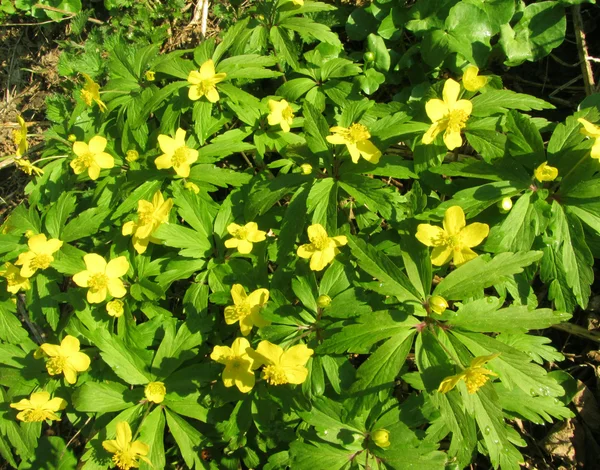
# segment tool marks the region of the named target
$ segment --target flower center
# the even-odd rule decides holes
[[[292,121],[294,116],[292,108],[289,106],[282,111],[282,116],[285,121]]]
[[[47,372],[51,375],[57,375],[63,372],[67,362],[67,358],[63,356],[54,356],[49,359],[46,363]]]
[[[174,153],[171,159],[172,163],[173,166],[176,167],[180,166],[186,163],[187,161],[187,147],[183,146],[177,149]]]
[[[139,211],[138,214],[138,221],[139,225],[149,225],[153,223],[153,211],[147,210],[145,211]]]
[[[38,254],[31,260],[30,265],[32,269],[45,269],[49,267],[51,262],[53,261],[53,257],[51,255],[45,254]]]
[[[477,368],[468,368],[465,372],[465,376],[464,378],[468,392],[472,394],[476,392],[480,388],[489,380],[489,376],[484,372],[486,369],[479,367]]]
[[[87,152],[78,157],[74,159],[74,164],[79,167],[82,171],[88,168],[93,164],[94,160],[94,154],[90,152]]]
[[[456,109],[449,112],[448,117],[447,116],[448,122],[447,127],[449,131],[454,132],[459,132],[462,128],[466,127],[466,122],[470,116],[464,110],[460,109]]]
[[[88,281],[88,286],[91,291],[96,292],[101,290],[107,288],[108,280],[108,276],[103,273],[97,273],[92,275]]]
[[[34,408],[36,409],[25,410],[23,416],[23,421],[28,422],[40,422],[46,420],[48,416],[48,412],[40,408]]]
[[[234,357],[231,361],[230,363],[230,367],[238,371],[244,368],[244,366],[247,366],[247,362],[242,359],[238,357]]]
[[[250,315],[252,310],[251,306],[246,302],[241,303],[243,304],[237,305],[235,307],[235,312],[238,319],[242,319]]]
[[[366,140],[370,138],[370,134],[366,126],[356,123],[351,125],[347,132],[346,139],[351,142],[354,143],[360,142]]]
[[[329,243],[329,237],[328,237],[324,235],[320,235],[311,240],[312,243],[315,248],[320,251],[326,249]]]
[[[248,232],[246,228],[244,227],[240,227],[235,233],[234,237],[241,240],[245,240],[248,236]]]
[[[14,143],[17,145],[19,145],[22,140],[26,137],[26,133],[23,133],[22,130],[18,129],[16,130],[14,130],[13,133]]]
[[[286,378],[285,372],[282,368],[274,365],[269,365],[263,369],[263,376],[268,383],[272,385],[279,385],[288,383],[287,376]]]
[[[112,459],[114,463],[119,469],[124,470],[128,470],[131,468],[137,468],[136,454],[127,449],[123,451],[118,451],[113,455]]]

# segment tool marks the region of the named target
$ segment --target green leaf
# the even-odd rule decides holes
[[[205,468],[200,458],[200,454],[196,448],[201,448],[202,444],[203,438],[199,431],[178,415],[165,408],[168,428],[171,434],[175,440],[180,450],[184,460],[188,468]]]
[[[491,52],[490,39],[494,32],[492,22],[485,11],[477,5],[460,2],[451,8],[448,16],[445,22],[445,26],[449,50],[460,54],[470,62],[481,67],[485,66],[490,50]]]
[[[338,190],[337,181],[333,178],[325,178],[316,181],[312,186],[309,193],[307,201],[308,211],[313,213],[312,220],[312,224],[320,224],[325,228],[328,233],[333,234],[337,231]]]
[[[62,231],[61,240],[66,243],[81,239],[96,234],[100,226],[110,214],[110,209],[97,207],[88,209],[82,212],[67,224]]]
[[[289,80],[279,87],[276,92],[277,95],[281,96],[290,102],[293,102],[297,100],[317,85],[315,81],[311,79],[303,77]]]
[[[254,185],[244,207],[244,213],[246,220],[254,220],[258,215],[262,215],[278,201],[288,194],[293,192],[311,177],[300,174],[295,174],[287,174],[279,175],[274,179],[261,181]]]
[[[315,470],[315,462],[318,462],[319,468],[330,470],[340,470],[349,464],[353,452],[340,447],[331,445],[327,443],[314,443],[295,441],[290,446],[290,450],[292,457],[291,467],[297,470]]]
[[[527,190],[516,202],[506,217],[500,224],[493,226],[485,243],[485,249],[493,253],[524,251],[531,249],[536,236],[540,233],[540,227],[531,200],[533,193]]]
[[[434,291],[434,295],[439,295],[448,300],[458,300],[469,297],[498,282],[503,277],[510,276],[522,272],[523,268],[541,259],[543,253],[539,251],[529,251],[531,252],[507,253],[502,253],[491,259],[485,256],[480,256],[462,265],[447,276],[440,282]]]
[[[28,334],[22,327],[20,322],[15,315],[16,313],[16,305],[9,300],[0,302],[0,339],[9,343],[10,344],[19,344],[23,342],[28,338]]]
[[[533,422],[537,424],[543,424],[543,420],[552,424],[552,417],[559,419],[565,419],[573,417],[573,413],[558,400],[552,397],[527,394],[520,389],[516,388],[509,390],[500,383],[495,383],[494,388],[499,397],[499,403],[503,410],[508,411],[515,415]]]
[[[332,32],[328,26],[318,23],[307,17],[291,17],[285,19],[279,23],[278,27],[294,31],[304,35],[311,36],[321,42],[327,43],[340,48],[342,45],[337,34]]]
[[[287,31],[283,30],[277,26],[273,26],[270,30],[270,38],[276,53],[285,63],[289,64],[291,68],[295,70],[299,68],[299,64],[297,59],[298,53],[294,44],[289,37]]]
[[[161,187],[163,181],[157,180],[151,180],[147,181],[144,181],[139,184],[135,188],[122,202],[111,215],[111,219],[114,220],[124,214],[128,213],[137,208],[139,200],[144,200],[151,201],[153,196]]]
[[[120,411],[135,405],[136,399],[140,399],[141,395],[135,398],[127,386],[114,382],[108,383],[86,382],[75,390],[72,397],[73,407],[78,411],[92,413],[104,413]],[[126,400],[126,396],[129,396],[129,400]]]
[[[550,344],[552,339],[541,336],[535,336],[523,334],[509,334],[505,333],[497,336],[496,339],[520,351],[525,353],[532,358],[532,360],[542,365],[544,361],[553,362],[561,362],[565,357],[553,347]]]
[[[76,208],[76,197],[71,193],[62,193],[58,200],[49,208],[44,221],[47,231],[51,238],[56,238],[60,239],[61,232],[66,223],[67,220]]]
[[[382,37],[378,36],[374,34],[370,34],[367,39],[367,44],[368,50],[374,54],[374,64],[376,69],[381,72],[385,72],[389,71],[391,61],[390,60],[390,55],[387,49],[385,42]]]
[[[479,117],[485,117],[500,113],[505,113],[511,109],[523,111],[550,109],[555,109],[553,105],[545,101],[530,95],[522,94],[502,89],[504,90],[491,90],[485,93],[480,94],[471,99],[473,106],[472,116]]]
[[[508,114],[506,118],[506,127],[508,131],[508,141],[507,149],[511,157],[518,159],[521,163],[530,168],[534,168],[546,160],[543,140],[540,133],[529,117],[512,110]]]
[[[153,234],[154,237],[160,240],[166,245],[171,247],[180,248],[179,255],[194,258],[205,258],[212,249],[212,241],[205,234],[189,228],[173,224],[162,224]]]
[[[146,457],[153,464],[151,465],[140,459],[140,470],[148,470],[164,468],[166,464],[164,445],[164,439],[165,419],[162,407],[158,406],[152,410],[141,424],[139,430],[139,437],[141,442],[145,443],[150,447],[149,452]]]

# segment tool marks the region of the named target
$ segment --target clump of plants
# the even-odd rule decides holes
[[[564,39],[564,5],[572,2],[456,1],[376,2],[347,14],[330,4],[306,0],[256,2],[229,29],[191,49],[159,54],[159,44],[114,46],[105,60],[106,77],[91,69],[78,69],[72,92],[48,100],[49,128],[42,151],[29,150],[26,122],[20,117],[13,158],[16,168],[31,175],[26,198],[2,224],[0,239],[0,456],[14,468],[174,468],[334,470],[351,468],[428,469],[461,468],[487,459],[494,468],[520,469],[525,443],[513,420],[541,423],[568,418],[573,378],[559,367],[563,356],[539,331],[568,320],[578,307],[587,307],[600,228],[600,114],[593,96],[559,123],[531,114],[555,107],[543,99],[509,90],[487,65],[500,61],[509,66],[546,55]]]

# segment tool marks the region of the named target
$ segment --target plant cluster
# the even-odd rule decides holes
[[[573,378],[557,366],[564,357],[537,331],[568,320],[578,307],[587,307],[600,238],[600,113],[593,97],[560,123],[527,114],[554,108],[541,98],[505,89],[500,78],[485,67],[494,60],[510,65],[543,57],[563,40],[565,0],[541,2],[458,0],[374,3],[353,11],[345,27],[350,40],[365,40],[365,51],[344,44],[335,30],[341,13],[330,4],[307,0],[258,1],[219,38],[206,39],[193,49],[159,54],[159,45],[118,45],[107,54],[105,79],[96,78],[101,68],[80,68],[71,92],[48,100],[48,117],[53,123],[41,153],[28,149],[26,123],[21,117],[15,135],[15,166],[32,176],[26,202],[15,208],[0,228],[0,456],[14,468],[40,468],[41,462],[53,462],[54,468],[175,468],[332,470],[353,468],[426,469],[464,468],[477,458],[488,458],[494,468],[519,470],[525,442],[512,424],[514,418],[539,423],[570,417]]]

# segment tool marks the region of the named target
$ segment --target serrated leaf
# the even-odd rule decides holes
[[[77,411],[93,413],[104,413],[120,411],[135,405],[137,399],[141,399],[141,394],[137,397],[124,385],[114,382],[108,383],[86,382],[75,390],[72,397],[73,406]],[[129,401],[125,398],[129,395]]]
[[[473,106],[473,110],[472,115],[478,117],[484,117],[499,113],[505,113],[511,109],[523,111],[550,109],[556,108],[551,104],[534,96],[514,92],[510,90],[492,90],[481,94],[471,99]]]

